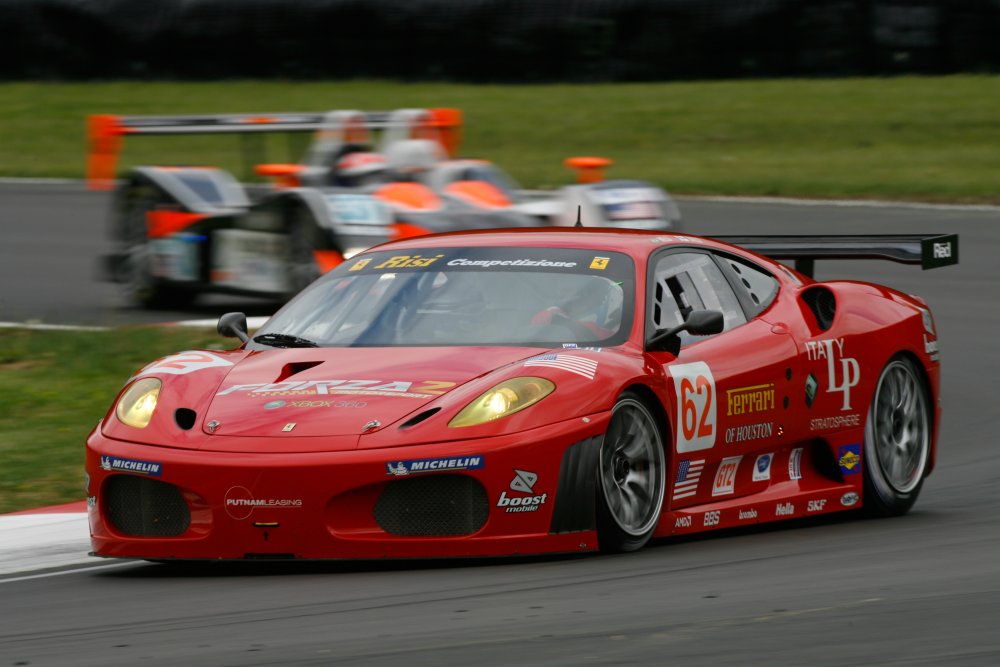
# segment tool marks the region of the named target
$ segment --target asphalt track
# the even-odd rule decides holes
[[[808,205],[680,200],[690,233],[855,233],[956,232],[961,235],[961,265],[929,272],[882,262],[820,263],[818,276],[881,281],[924,296],[936,314],[944,366],[943,419],[939,464],[910,515],[896,519],[825,518],[660,542],[632,555],[443,562],[218,565],[189,568],[95,561],[96,566],[0,577],[0,665],[378,665],[382,664],[571,665],[677,664],[682,665],[1000,665],[1000,451],[997,447],[1000,309],[995,294],[1000,284],[1000,210]],[[247,304],[215,301],[192,312],[147,314],[119,307],[113,288],[92,282],[92,258],[102,250],[106,197],[69,186],[0,186],[0,319],[100,325],[208,316]]]

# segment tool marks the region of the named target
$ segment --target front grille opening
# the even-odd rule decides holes
[[[190,430],[195,424],[197,418],[197,414],[194,410],[186,408],[178,408],[175,412],[175,421],[179,428],[186,430]]]
[[[182,535],[190,525],[190,511],[177,486],[148,478],[129,475],[113,475],[105,482],[103,497],[106,517],[117,531],[126,535],[140,537],[170,537]]]
[[[403,536],[460,536],[475,533],[485,525],[489,514],[489,503],[485,489],[478,481],[465,475],[429,475],[389,482],[377,500],[374,509],[375,519],[381,529],[388,533]]]

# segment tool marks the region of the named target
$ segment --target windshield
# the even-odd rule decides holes
[[[352,258],[303,291],[258,331],[252,349],[286,346],[293,337],[322,346],[474,346],[478,345],[587,346],[620,344],[627,338],[633,317],[634,267],[630,258],[619,253],[574,249],[527,248],[440,248],[415,251],[383,251],[367,253]]]

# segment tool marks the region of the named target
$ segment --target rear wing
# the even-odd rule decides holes
[[[231,114],[206,115],[138,116],[92,115],[87,118],[88,146],[86,176],[89,189],[108,189],[112,187],[119,155],[126,136],[143,135],[217,134],[245,134],[312,132],[316,134],[315,143],[346,142],[366,143],[372,131],[381,133],[384,141],[407,138],[433,139],[439,143],[448,155],[455,156],[461,142],[462,112],[452,108],[431,108],[368,112],[352,111],[334,111],[319,113]]]
[[[919,264],[923,270],[958,264],[958,234],[917,234],[912,235],[836,235],[830,236],[808,235],[773,235],[723,236],[711,237],[716,240],[738,246],[776,260],[794,260],[796,270],[813,278],[815,259],[883,259],[908,264]]]

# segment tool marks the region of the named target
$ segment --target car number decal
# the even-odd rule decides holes
[[[675,415],[676,447],[678,453],[682,453],[712,448],[715,442],[716,428],[716,386],[711,370],[705,362],[694,362],[686,364],[668,366],[677,398]]]
[[[151,374],[151,373],[181,375],[212,367],[224,367],[233,365],[232,362],[210,353],[199,351],[187,351],[165,357],[148,365],[138,372],[134,377]]]

